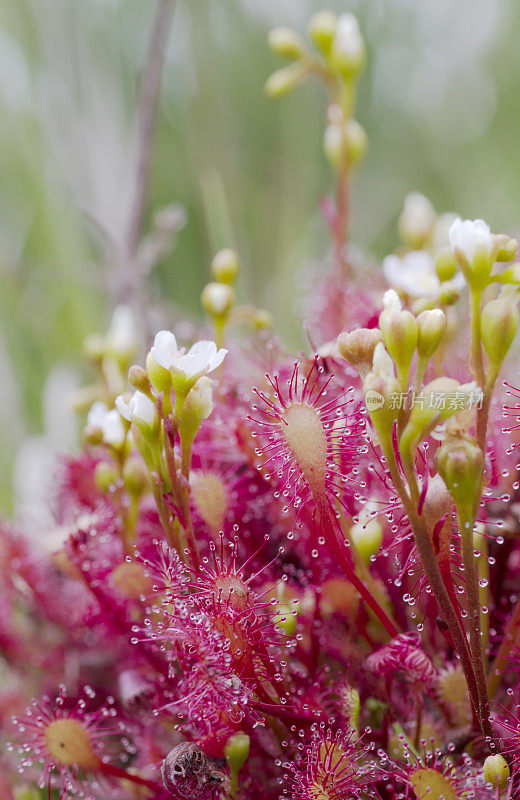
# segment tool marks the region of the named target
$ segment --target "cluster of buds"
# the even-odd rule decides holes
[[[240,265],[236,252],[228,247],[217,252],[212,261],[211,266],[212,280],[204,287],[201,297],[201,303],[203,308],[213,321],[216,341],[220,344],[223,340],[225,330],[228,325],[245,321],[251,324],[257,330],[272,327],[272,318],[269,312],[250,305],[236,306],[236,295],[234,286],[238,277]]]
[[[458,300],[465,283],[464,276],[449,246],[449,230],[456,218],[454,214],[446,213],[438,215],[429,200],[423,195],[417,192],[411,192],[405,199],[402,211],[398,221],[398,229],[402,243],[395,253],[384,258],[383,267],[385,276],[390,285],[406,300],[410,303],[415,311],[438,307],[445,308],[452,305]]]
[[[357,83],[365,62],[366,48],[356,17],[349,13],[343,13],[338,17],[334,12],[325,10],[317,13],[310,19],[308,30],[309,38],[315,49],[310,49],[300,35],[293,30],[285,27],[274,28],[269,35],[269,45],[276,54],[292,61],[290,65],[275,72],[268,79],[265,89],[269,97],[278,98],[285,95],[313,74],[322,80],[329,94],[330,101],[327,112],[327,125],[324,136],[324,151],[333,168],[339,173],[347,172],[360,161],[367,149],[367,137],[363,128],[353,117]]]
[[[220,250],[214,257],[211,266],[213,280],[204,287],[201,297],[202,306],[213,322],[217,341],[222,341],[224,329],[230,313],[236,303],[236,295],[233,287],[238,276],[239,270],[239,263],[238,258],[234,250],[228,248]]]

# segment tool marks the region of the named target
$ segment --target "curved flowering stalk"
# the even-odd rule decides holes
[[[266,376],[275,391],[271,398],[256,388],[255,393],[264,402],[264,408],[253,406],[263,416],[255,421],[269,433],[267,445],[257,448],[257,454],[266,456],[263,467],[270,465],[283,488],[284,497],[292,494],[295,507],[299,509],[308,502],[313,502],[316,512],[316,523],[332,554],[348,578],[391,636],[398,634],[397,627],[356,573],[338,537],[339,530],[332,508],[332,501],[341,500],[340,492],[353,477],[360,455],[367,450],[364,440],[365,420],[357,406],[349,414],[347,410],[354,402],[350,391],[329,400],[327,394],[333,375],[323,382],[319,379],[323,371],[316,356],[305,378],[301,380],[297,361],[287,383],[287,393],[282,393],[278,377]]]

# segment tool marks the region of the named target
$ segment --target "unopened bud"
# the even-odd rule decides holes
[[[204,309],[210,316],[223,316],[229,311],[234,304],[235,300],[235,293],[232,287],[227,284],[212,282],[206,285],[201,296],[201,302]]]
[[[255,309],[252,319],[254,327],[259,330],[268,328],[272,328],[274,324],[273,316],[270,312],[264,309]]]
[[[348,159],[350,166],[360,161],[366,153],[368,146],[368,138],[365,129],[354,119],[350,119],[343,125],[343,133],[345,140]]]
[[[103,431],[101,427],[97,425],[93,424],[87,424],[83,432],[83,438],[85,442],[92,445],[96,445],[100,444],[103,440]]]
[[[437,452],[435,461],[439,472],[458,507],[472,506],[477,492],[481,484],[484,461],[483,452],[468,434],[447,437]]]
[[[495,245],[497,249],[496,256],[496,260],[500,262],[506,262],[514,260],[517,254],[518,248],[518,242],[516,239],[512,238],[505,234],[497,234],[495,237]]]
[[[343,709],[342,707],[343,714],[347,719],[349,726],[354,732],[358,733],[359,718],[360,710],[360,696],[358,691],[354,687],[348,686],[342,691]]]
[[[358,552],[365,563],[370,563],[371,558],[376,555],[381,545],[383,537],[383,530],[381,524],[377,519],[373,518],[364,523],[360,521],[352,526],[350,530],[350,534]]]
[[[401,385],[395,376],[393,361],[382,343],[377,343],[374,352],[372,369],[365,378],[363,386],[366,407],[380,438],[391,434],[393,424],[397,416],[396,404],[391,403],[392,396],[401,392]]]
[[[316,48],[325,55],[329,54],[334,36],[336,25],[338,19],[336,14],[332,11],[328,10],[323,10],[314,14],[310,19],[308,26],[308,33],[311,40]]]
[[[246,734],[242,732],[235,733],[227,740],[224,751],[227,763],[231,771],[236,773],[240,771],[249,756],[250,744],[250,737]]]
[[[442,340],[446,331],[447,322],[445,313],[440,309],[432,309],[423,311],[418,315],[417,320],[418,331],[417,350],[419,355],[428,358],[436,351]]]
[[[407,379],[410,366],[418,341],[418,326],[414,315],[409,311],[400,309],[393,297],[397,294],[393,290],[389,290],[384,296],[385,309],[379,317],[379,324],[387,350],[395,362],[397,367],[399,377],[402,383]]]
[[[459,266],[455,256],[448,246],[441,249],[436,258],[436,264],[435,262],[437,276],[441,282],[444,282],[453,279],[458,270]]]
[[[286,67],[272,73],[266,82],[264,90],[268,97],[272,99],[278,99],[286,95],[304,80],[308,74],[308,69],[298,61]]]
[[[438,521],[449,513],[453,506],[453,500],[444,482],[438,473],[428,480],[428,485],[422,509],[422,515],[425,519],[430,529],[432,529]]]
[[[364,380],[372,366],[374,351],[377,344],[383,341],[383,337],[381,331],[377,328],[370,329],[364,328],[360,328],[350,332],[344,332],[339,335],[337,341],[337,347],[340,354],[346,361],[357,369]]]
[[[106,353],[106,343],[104,338],[97,334],[90,334],[83,340],[83,350],[88,359],[93,361],[97,361],[103,357]]]
[[[355,75],[362,69],[365,58],[365,46],[356,17],[350,13],[342,13],[338,19],[335,28],[334,35],[328,56],[328,63],[333,70],[344,75]]]
[[[108,492],[110,488],[117,481],[117,473],[114,467],[108,463],[102,461],[97,464],[94,473],[95,483],[102,492]]]
[[[487,757],[484,762],[483,769],[484,777],[487,783],[491,784],[494,789],[503,790],[506,788],[510,777],[510,769],[506,761],[502,755],[498,754],[494,754]]]
[[[297,615],[292,613],[296,609],[292,609],[290,605],[280,605],[275,616],[275,623],[287,636],[293,636],[296,630],[297,620]]]
[[[232,284],[236,279],[239,269],[239,263],[237,255],[233,249],[225,248],[216,253],[211,264],[211,272],[216,282],[227,284]]]
[[[140,458],[131,457],[125,462],[122,475],[125,487],[132,496],[136,498],[140,497],[145,490],[148,484],[148,474],[145,466]]]
[[[129,383],[135,388],[148,395],[151,393],[150,381],[145,369],[137,365],[130,366],[128,377]]]
[[[181,439],[192,442],[203,420],[207,418],[211,413],[213,408],[212,397],[212,380],[206,376],[202,376],[198,380],[194,387],[190,390],[187,396],[183,407],[181,420],[179,428]]]
[[[441,304],[446,306],[453,305],[459,300],[461,292],[460,286],[453,280],[447,281],[441,284],[441,289],[439,297],[439,301]]]
[[[272,29],[268,35],[268,43],[271,50],[278,55],[290,59],[296,60],[302,57],[305,47],[302,38],[291,28],[279,26]]]
[[[398,225],[399,234],[404,242],[414,250],[421,250],[432,232],[436,219],[435,211],[429,200],[423,195],[417,192],[411,192],[405,199],[402,212],[399,218]]]
[[[482,341],[491,365],[495,370],[499,368],[507,353],[515,337],[519,322],[519,315],[516,303],[512,299],[510,291],[505,290],[497,299],[487,302],[483,309],[481,323]]]

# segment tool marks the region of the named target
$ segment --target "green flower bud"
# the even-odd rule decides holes
[[[483,766],[483,771],[484,777],[487,783],[491,784],[494,789],[502,790],[506,788],[510,777],[510,770],[506,761],[502,755],[498,754],[487,756]]]
[[[275,623],[283,632],[289,636],[293,636],[296,630],[297,622],[297,615],[292,613],[294,608],[288,605],[280,605],[278,608],[274,618]]]
[[[357,369],[363,379],[366,377],[372,366],[374,351],[377,344],[383,341],[383,337],[381,331],[377,328],[372,329],[360,328],[350,332],[344,332],[339,335],[337,341],[337,347],[340,354],[346,361]]]
[[[342,693],[342,698],[344,701],[344,714],[348,721],[350,727],[354,732],[358,733],[358,729],[360,709],[360,697],[359,693],[355,688],[348,686]]]
[[[106,343],[104,338],[97,334],[89,334],[83,341],[83,350],[88,359],[95,361],[99,361],[106,353]]]
[[[458,508],[464,507],[468,505],[472,506],[477,492],[481,484],[484,462],[484,454],[472,437],[466,434],[448,435],[437,452],[435,460],[439,473],[451,494]]]
[[[230,737],[226,743],[224,751],[226,760],[230,770],[235,773],[238,773],[245,763],[249,755],[250,745],[250,737],[246,734],[242,732],[238,732]]]
[[[323,146],[324,152],[329,162],[334,169],[338,169],[346,159],[346,144],[344,136],[344,130],[342,124],[337,122],[331,122],[325,129],[323,141]]]
[[[449,247],[445,247],[438,253],[435,264],[437,276],[441,282],[444,282],[453,279],[458,270],[459,266],[456,258]]]
[[[235,302],[235,293],[232,287],[223,283],[211,282],[205,286],[201,296],[201,304],[205,311],[210,315],[220,317],[224,315],[231,309]]]
[[[519,317],[517,306],[513,300],[509,291],[503,290],[499,297],[486,303],[482,311],[481,327],[483,345],[489,359],[490,364],[496,372],[502,363],[514,339],[518,329]]]
[[[138,498],[144,493],[148,485],[148,473],[144,464],[140,458],[131,457],[127,459],[124,465],[122,475],[125,487],[131,496]]]
[[[381,545],[383,537],[383,529],[378,519],[372,518],[365,522],[361,521],[353,525],[350,530],[350,535],[354,543],[359,554],[365,563],[369,564],[371,559],[378,551]]]
[[[345,139],[349,164],[352,165],[360,161],[366,153],[368,146],[368,138],[365,129],[354,119],[348,119],[344,125],[343,130],[344,139]]]
[[[441,284],[441,291],[439,297],[439,301],[441,304],[446,306],[453,305],[459,300],[461,292],[459,285],[454,281],[448,281]]]
[[[417,320],[418,331],[417,350],[419,355],[425,358],[429,358],[436,351],[442,340],[446,331],[447,322],[445,313],[440,309],[433,309],[423,311],[418,315]]]
[[[288,94],[306,78],[308,74],[308,67],[297,62],[285,68],[275,71],[268,79],[264,87],[265,94],[272,99],[278,99]]]
[[[179,427],[180,438],[184,441],[193,441],[202,421],[208,417],[211,413],[213,408],[212,397],[212,379],[202,375],[194,386],[188,393],[182,409],[182,415]]]
[[[290,28],[280,26],[272,29],[268,35],[268,43],[271,50],[278,55],[289,59],[296,60],[301,58],[304,52],[305,46],[303,40],[295,31]]]
[[[364,380],[363,387],[366,406],[379,437],[384,438],[390,435],[398,412],[396,405],[392,403],[392,397],[401,392],[401,386],[394,373],[394,363],[382,343],[378,343],[375,348],[372,369]]]
[[[166,396],[171,392],[172,386],[172,376],[169,370],[159,365],[155,360],[151,352],[148,352],[146,359],[146,371],[151,384],[157,392],[163,392]]]
[[[145,369],[137,365],[130,366],[128,377],[129,383],[135,388],[148,395],[151,395],[151,387],[149,378]]]
[[[328,63],[331,69],[347,77],[358,74],[364,65],[365,57],[365,46],[356,17],[350,13],[344,13],[337,19],[334,35],[328,56]]]
[[[389,290],[385,295],[384,301],[385,309],[379,317],[379,324],[387,350],[397,366],[398,375],[403,387],[407,381],[410,366],[418,341],[418,327],[416,319],[412,313],[401,308],[401,304],[394,290]]]
[[[337,16],[333,11],[327,10],[323,10],[314,14],[310,19],[308,26],[308,33],[311,40],[316,48],[325,55],[329,54],[334,36],[337,20]]]
[[[518,247],[518,242],[516,239],[512,238],[505,234],[497,234],[495,237],[495,244],[497,248],[496,257],[496,261],[503,262],[513,261],[517,255]]]
[[[398,221],[398,229],[401,239],[413,250],[422,250],[426,242],[431,236],[436,219],[435,211],[429,200],[423,195],[417,192],[411,192],[405,199],[403,209]]]
[[[213,276],[217,282],[227,284],[232,284],[236,279],[239,269],[239,263],[238,258],[234,250],[227,248],[216,253],[212,261],[211,270]]]
[[[117,479],[117,473],[114,467],[106,462],[99,462],[96,466],[94,474],[95,483],[102,492],[108,492],[111,486],[113,486]]]
[[[252,320],[254,327],[260,330],[263,329],[271,328],[274,326],[274,322],[272,314],[268,311],[264,309],[255,309]]]

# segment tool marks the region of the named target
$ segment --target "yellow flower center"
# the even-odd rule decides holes
[[[190,479],[192,495],[195,505],[203,520],[213,532],[217,533],[222,529],[224,521],[228,508],[228,499],[225,486],[221,478],[215,472],[195,471]]]
[[[283,411],[281,431],[289,449],[299,465],[311,489],[324,487],[326,473],[327,441],[326,433],[318,412],[314,407],[302,402],[294,402]]]
[[[86,770],[94,770],[98,768],[100,761],[93,751],[88,733],[80,721],[76,719],[65,718],[53,721],[47,727],[44,733],[45,745],[49,754],[56,764],[64,766],[76,766]]]
[[[410,782],[415,793],[417,800],[459,800],[460,796],[455,789],[451,780],[434,769],[424,767],[414,771],[410,778]]]

